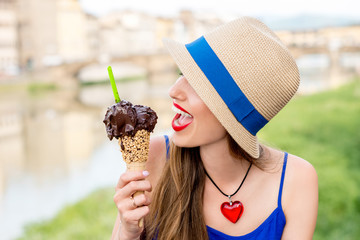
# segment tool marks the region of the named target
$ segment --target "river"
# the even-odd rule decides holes
[[[28,91],[20,90],[12,90],[0,95],[0,239],[12,239],[22,234],[24,224],[51,218],[66,205],[73,203],[83,198],[93,191],[103,187],[115,186],[119,176],[125,169],[116,141],[110,142],[107,138],[102,120],[107,107],[113,103],[113,99],[110,84],[85,86],[75,89],[66,89],[33,93]],[[341,67],[333,68],[325,55],[313,55],[305,56],[297,60],[302,80],[298,94],[309,94],[335,87],[342,84],[360,68],[360,53],[341,56]],[[166,83],[150,86],[146,79],[118,84],[119,94],[123,99],[152,107],[159,114],[159,122],[153,135],[160,135],[170,132],[170,123],[173,116],[171,109],[171,100],[167,95],[167,91],[176,78],[174,73]]]

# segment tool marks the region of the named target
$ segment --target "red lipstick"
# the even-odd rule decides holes
[[[192,117],[188,117],[181,115],[183,114],[177,113],[174,118],[172,122],[172,128],[176,131],[180,131],[184,129],[189,125],[192,123]],[[173,103],[176,108],[190,115],[192,115],[184,109],[182,107],[175,103]],[[182,125],[179,123],[182,122]]]
[[[174,102],[173,101],[173,105],[177,108],[184,112],[189,113],[187,114],[192,115],[184,109],[179,105]]]

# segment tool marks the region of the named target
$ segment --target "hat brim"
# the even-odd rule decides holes
[[[227,131],[238,144],[242,148],[250,155],[254,158],[259,158],[259,145],[257,137],[248,132],[237,120],[231,112],[220,96],[193,59],[184,44],[165,38],[163,42],[179,68],[195,91]]]

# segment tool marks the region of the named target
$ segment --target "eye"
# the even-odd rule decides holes
[[[181,72],[178,73],[180,74],[178,75],[183,76],[183,73]]]

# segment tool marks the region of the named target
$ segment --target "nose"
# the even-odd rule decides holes
[[[169,96],[174,99],[180,101],[185,100],[186,96],[184,89],[184,87],[181,87],[186,78],[183,77],[179,77],[176,82],[171,86],[168,92]]]

